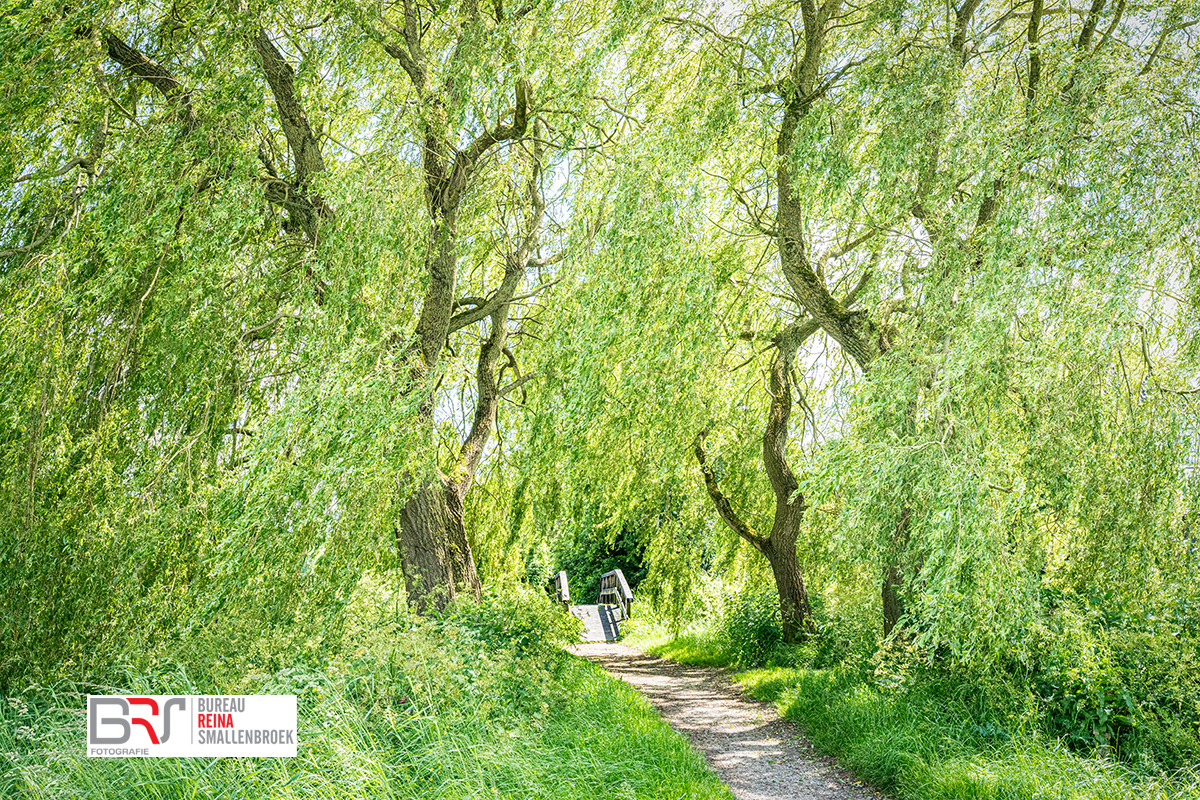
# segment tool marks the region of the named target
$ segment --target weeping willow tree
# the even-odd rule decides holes
[[[531,389],[538,370],[521,358],[519,344],[550,306],[544,293],[570,269],[571,181],[618,120],[598,85],[624,25],[606,6],[467,4],[305,5],[188,4],[63,7],[33,3],[4,14],[4,134],[0,158],[4,355],[0,560],[5,588],[1,674],[6,678],[50,666],[87,670],[131,640],[153,645],[214,630],[214,620],[246,618],[241,634],[273,653],[321,639],[362,570],[401,561],[412,606],[441,608],[457,595],[478,596],[480,584],[462,517],[463,502],[505,405]]]
[[[632,155],[615,179],[619,228],[595,260],[589,323],[559,337],[574,359],[553,413],[589,420],[569,441],[581,454],[560,467],[594,492],[613,496],[612,516],[633,515],[680,476],[690,508],[707,494],[721,522],[768,559],[779,591],[784,629],[790,639],[809,623],[803,568],[826,544],[801,537],[807,507],[821,504],[839,520],[831,547],[838,557],[870,567],[885,634],[904,621],[923,638],[971,654],[983,639],[1028,641],[1040,618],[1044,590],[1067,579],[1081,593],[1186,591],[1190,481],[1184,464],[1194,444],[1194,313],[1196,53],[1188,7],[1097,2],[1085,9],[1034,2],[914,6],[757,3],[731,7],[673,6],[660,20],[661,52],[646,54],[640,68],[668,77],[644,116],[639,146],[657,154],[652,162]],[[704,541],[704,524],[694,519],[689,536]]]
[[[579,524],[644,537],[650,593],[680,608],[698,570],[739,565],[771,573],[787,639],[811,628],[811,592],[866,584],[882,628],[973,657],[1036,638],[1054,591],[1148,603],[1190,592],[1195,424],[1196,57],[1190,8],[1097,0],[1085,8],[1041,2],[648,4],[421,4],[23,6],[4,15],[0,230],[5,376],[0,392],[2,677],[43,665],[99,665],[120,642],[212,639],[265,656],[320,641],[364,569],[401,563],[410,604],[425,611],[480,592],[480,564],[498,572],[519,568],[516,547]]]

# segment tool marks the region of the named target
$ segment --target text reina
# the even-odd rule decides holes
[[[197,728],[233,728],[233,723],[232,714],[228,713],[201,713],[197,715]]]
[[[238,697],[201,697],[197,698],[198,702],[197,728],[234,728],[232,712],[245,712],[245,699]]]

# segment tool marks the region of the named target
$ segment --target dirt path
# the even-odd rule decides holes
[[[630,683],[651,701],[672,727],[687,737],[739,800],[874,800],[881,795],[861,785],[829,758],[816,753],[794,724],[781,719],[773,705],[748,699],[735,688],[726,670],[689,666],[647,655],[629,646],[610,643],[588,643],[575,646],[571,651],[603,666],[609,673]]]

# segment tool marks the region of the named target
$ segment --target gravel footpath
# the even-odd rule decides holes
[[[608,672],[637,688],[659,711],[672,728],[689,738],[696,750],[704,755],[711,769],[729,786],[737,800],[877,800],[881,795],[856,781],[850,773],[836,765],[834,759],[818,754],[794,724],[782,719],[772,704],[749,699],[740,693],[725,669],[690,666],[651,656],[625,645],[599,642],[576,645],[570,651],[603,666]]]

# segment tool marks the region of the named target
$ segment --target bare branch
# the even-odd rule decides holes
[[[240,342],[251,342],[263,340],[271,337],[275,326],[284,319],[290,319],[301,320],[305,318],[302,315],[295,313],[280,312],[266,322],[243,331],[238,340]]]
[[[55,211],[42,234],[25,245],[3,250],[0,250],[0,258],[6,258],[35,250],[47,241],[54,230],[58,221],[58,215],[61,209]]]
[[[1021,8],[1033,0],[1022,0],[981,31],[972,43],[965,45],[962,51],[962,56],[965,61],[976,48],[980,44],[985,41],[1011,19],[1021,16],[1019,12]]]
[[[950,43],[951,50],[957,53],[965,60],[967,54],[966,47],[966,40],[967,30],[977,9],[982,0],[964,0],[963,4],[956,9],[955,16],[955,30]]]
[[[391,43],[383,43],[383,49],[390,56],[397,60],[413,82],[415,87],[420,91],[424,89],[425,81],[424,71],[420,69],[405,48]]]
[[[842,303],[843,307],[849,309],[853,307],[869,284],[874,271],[869,268],[864,270],[857,283],[849,293],[843,298]],[[878,261],[878,255],[877,253],[873,261]]]
[[[1086,52],[1090,46],[1091,40],[1098,22],[1099,16],[1106,4],[1108,0],[1093,0],[1092,5],[1079,36],[1076,45],[1078,51]]]
[[[1119,0],[1118,4],[1114,12],[1114,16],[1109,25],[1106,29],[1100,41],[1093,50],[1093,54],[1099,51],[1109,39],[1121,20],[1126,6],[1126,0]]]
[[[645,125],[644,121],[637,118],[614,106],[611,101],[601,95],[593,95],[593,99],[598,99],[613,113],[640,126]]]
[[[878,228],[870,228],[858,237],[852,240],[841,248],[828,254],[827,258],[835,260],[843,257],[851,252],[864,243],[878,235],[881,230]]]
[[[538,295],[543,291],[561,282],[561,278],[559,278],[542,284],[525,294],[512,297],[512,302],[516,303],[520,301],[532,298]]]

